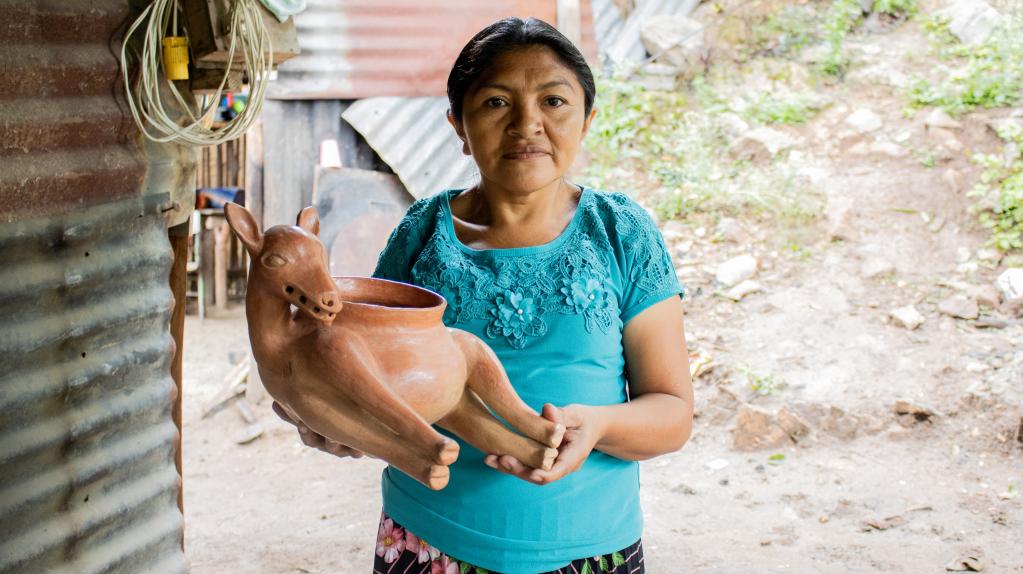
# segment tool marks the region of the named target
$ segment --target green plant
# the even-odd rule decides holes
[[[980,180],[967,195],[980,199],[972,210],[979,214],[980,222],[992,232],[989,244],[1004,252],[1023,249],[1023,154],[1020,150],[1023,145],[1023,128],[1017,125],[1009,125],[999,130],[999,135],[1008,142],[1002,154],[974,154],[972,161],[983,168]]]
[[[926,19],[924,27],[930,39],[930,51],[947,61],[950,65],[941,65],[935,71],[937,80],[931,81],[925,78],[916,78],[908,87],[908,97],[913,107],[938,106],[955,115],[979,107],[987,108],[1011,106],[1019,102],[1023,86],[1023,17],[1010,18],[983,43],[975,46],[968,46],[958,43],[948,30],[948,22],[938,18]]]
[[[824,38],[828,46],[828,51],[821,63],[821,71],[832,76],[841,76],[848,67],[849,61],[843,50],[844,42],[847,35],[862,17],[862,10],[858,0],[833,0],[824,20]]]
[[[771,92],[760,92],[746,98],[747,105],[742,112],[745,117],[760,124],[803,124],[815,115],[822,107],[817,98],[810,94],[787,94],[777,95]]]
[[[753,56],[785,56],[797,53],[817,39],[816,31],[820,18],[812,6],[790,5],[783,6],[780,10],[768,15],[760,21],[751,23],[749,46]]]
[[[875,0],[872,8],[874,12],[881,13],[896,17],[906,16],[911,17],[917,14],[918,10],[918,6],[916,0]]]
[[[752,391],[761,396],[776,395],[780,393],[782,389],[788,386],[786,382],[777,378],[770,374],[762,374],[754,371],[748,367],[743,366],[738,368],[745,376],[749,384]]]

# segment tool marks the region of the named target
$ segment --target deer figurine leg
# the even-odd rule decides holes
[[[449,481],[450,471],[447,465],[425,457],[405,440],[368,413],[340,397],[332,397],[329,401],[316,397],[304,397],[301,401],[300,410],[312,414],[301,420],[314,432],[357,449],[371,456],[384,460],[435,491],[444,488]],[[458,444],[450,440],[457,456]]]
[[[364,343],[353,337],[345,343],[349,346],[341,353],[330,350],[322,356],[332,362],[333,377],[339,384],[334,385],[361,409],[370,413],[408,443],[409,447],[427,459],[445,466],[454,462],[458,453],[458,446],[456,442],[440,434],[389,387],[377,378],[383,370],[366,364],[366,360],[373,360],[373,355]]]
[[[496,355],[490,348],[474,335],[458,329],[448,329],[465,355],[468,368],[468,376],[467,387],[476,392],[485,404],[515,429],[536,441],[554,448],[559,447],[565,431],[564,426],[545,419],[523,402],[513,389],[505,371]]]
[[[557,449],[548,447],[532,439],[515,433],[495,418],[473,391],[467,389],[456,408],[436,424],[452,432],[485,454],[511,455],[531,467],[548,470],[552,467],[558,453]]]

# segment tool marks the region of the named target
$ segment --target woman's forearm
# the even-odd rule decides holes
[[[693,410],[691,402],[674,395],[663,393],[648,393],[635,398],[629,402],[617,405],[601,406],[584,406],[585,416],[591,416],[599,436],[594,449],[625,460],[643,460],[679,450],[691,435]]]

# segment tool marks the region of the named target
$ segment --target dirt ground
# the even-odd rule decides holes
[[[1016,435],[1023,409],[1023,322],[998,310],[982,309],[981,321],[959,319],[939,312],[939,303],[954,294],[988,288],[1006,265],[986,249],[964,193],[979,175],[964,153],[939,154],[936,167],[925,167],[911,154],[874,153],[857,144],[897,140],[905,149],[935,145],[921,114],[907,119],[893,87],[877,80],[917,61],[882,57],[921,45],[920,31],[913,24],[851,45],[862,70],[829,94],[834,103],[808,124],[789,130],[803,141],[804,172],[828,197],[827,215],[816,225],[786,231],[738,220],[722,231],[673,222],[664,227],[680,275],[692,292],[686,307],[689,344],[716,366],[696,379],[697,414],[693,437],[682,451],[641,464],[648,572],[653,574],[787,572],[943,572],[965,562],[986,572],[1023,572],[1023,447]],[[340,460],[301,445],[294,430],[271,414],[267,400],[254,408],[266,432],[250,444],[237,444],[247,425],[233,406],[203,419],[200,412],[248,347],[243,309],[238,304],[225,314],[186,318],[184,424],[186,547],[192,573],[369,573],[380,507],[378,460]],[[748,452],[734,448],[738,410],[752,408],[774,417],[783,409],[808,427],[779,445]],[[713,284],[715,267],[735,255],[753,254],[761,265],[755,278],[764,289],[737,302],[720,296]],[[999,145],[985,120],[1008,116],[1013,110],[991,110],[967,115],[955,136],[963,148],[990,151]],[[842,135],[842,120],[862,107],[879,115],[884,126],[870,134]],[[888,312],[913,303],[926,319],[915,331],[894,325]],[[896,415],[894,405],[899,398],[930,410],[931,416]]]

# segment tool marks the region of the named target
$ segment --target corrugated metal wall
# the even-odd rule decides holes
[[[127,0],[0,0],[0,131],[0,322],[0,573],[185,572],[185,559],[181,547],[182,517],[177,504],[179,477],[173,461],[178,433],[170,415],[176,388],[169,371],[174,349],[168,328],[173,298],[167,282],[172,256],[167,231],[168,218],[179,219],[188,206],[180,206],[176,215],[165,214],[195,172],[193,155],[165,150],[154,167],[140,142],[118,84],[119,30],[122,34],[130,18]]]
[[[182,518],[177,506],[178,475],[173,460],[177,431],[170,414],[176,387],[169,374],[173,347],[168,328],[173,299],[167,283],[172,257],[160,209],[166,198],[153,195],[149,200],[131,199],[81,210],[67,216],[36,218],[0,226],[0,316],[4,317],[0,338],[0,539],[0,573],[59,572],[82,574],[97,572],[179,572],[185,570],[180,545]]]
[[[353,99],[383,96],[443,96],[446,92],[446,82],[450,67],[464,44],[477,32],[494,21],[507,16],[534,16],[556,25],[557,5],[556,0],[506,0],[481,2],[477,0],[307,0],[307,10],[295,16],[301,54],[281,65],[275,82],[270,85],[268,93],[273,99]],[[596,42],[593,31],[593,13],[588,0],[580,0],[581,49],[590,61],[597,61]]]

